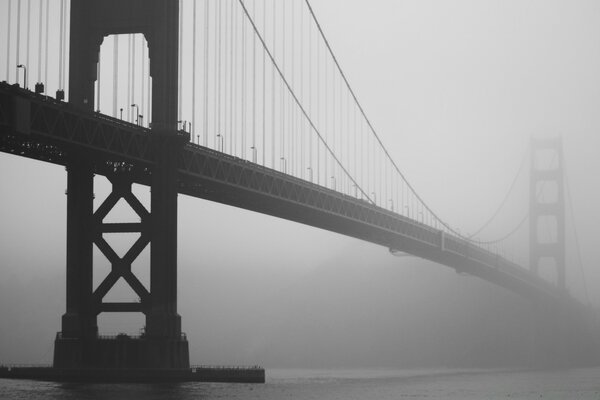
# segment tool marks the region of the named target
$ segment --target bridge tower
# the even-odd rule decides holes
[[[117,159],[101,159],[79,153],[70,155],[67,171],[67,251],[66,312],[62,318],[62,329],[55,342],[54,367],[116,367],[189,368],[188,343],[181,331],[181,319],[177,312],[177,153],[186,140],[177,135],[178,30],[179,0],[71,0],[69,103],[88,111],[94,111],[94,91],[100,47],[104,37],[113,34],[142,33],[148,42],[152,83],[152,135],[154,166],[145,172],[151,187],[151,211],[146,210],[130,191],[135,168]],[[134,312],[144,312],[146,320],[145,334],[138,339],[103,339],[98,337],[97,316],[102,312]],[[93,178],[96,165],[109,163],[115,172],[109,178],[113,185],[113,191],[102,205],[93,212]],[[140,238],[123,258],[118,257],[103,238],[103,232],[140,232]],[[121,198],[125,199],[140,217],[141,223],[106,224],[101,221]],[[138,303],[105,303],[102,298],[120,278],[124,279],[141,299]],[[131,271],[131,263],[150,243],[150,289],[145,288]],[[112,263],[112,270],[103,282],[93,290],[93,249],[94,243]]]
[[[556,270],[557,286],[566,291],[565,262],[565,209],[563,171],[563,154],[561,137],[550,139],[532,139],[531,144],[530,201],[530,269],[534,274],[539,275],[541,261],[552,260]],[[554,228],[555,235],[551,235],[553,241],[541,242],[539,233],[541,228]],[[539,165],[539,158],[546,153],[545,162],[556,160],[556,168]],[[539,195],[546,189],[552,195],[550,199],[542,200]],[[547,222],[546,227],[543,222]]]

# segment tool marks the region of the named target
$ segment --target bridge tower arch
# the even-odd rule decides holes
[[[530,269],[534,274],[539,275],[540,264],[545,259],[553,260],[556,271],[557,286],[561,289],[566,290],[565,253],[565,208],[563,171],[564,171],[562,142],[561,137],[547,139],[531,139],[530,197]],[[554,234],[550,235],[550,241],[541,239],[540,226],[544,219],[553,221]],[[554,187],[551,199],[542,200],[541,192],[550,187]],[[546,163],[550,160],[550,166],[540,165],[540,158],[545,152],[546,158],[542,161]]]
[[[187,341],[181,331],[181,319],[177,312],[177,156],[181,147],[187,140],[177,134],[178,83],[178,52],[179,0],[71,0],[69,103],[93,113],[100,46],[105,37],[112,34],[143,33],[148,44],[152,82],[152,150],[154,163],[148,172],[151,189],[151,210],[147,211],[131,193],[134,168],[119,160],[99,159],[80,152],[69,156],[67,168],[67,249],[66,312],[63,316],[61,331],[55,342],[54,367],[130,367],[185,368],[189,366],[189,353]],[[97,245],[104,254],[111,253],[101,235],[107,232],[140,232],[140,240],[132,247],[129,258],[112,256],[112,271],[102,284],[93,291],[93,245]],[[102,339],[98,337],[97,314],[107,312],[142,311],[146,318],[145,335],[139,339],[124,341]],[[109,177],[113,185],[113,192],[95,213],[93,209],[93,179],[95,168],[99,163],[114,165],[114,175]],[[120,198],[124,198],[140,216],[141,224],[103,224],[102,219]],[[121,276],[140,295],[140,303],[102,303],[103,296]],[[131,261],[150,243],[150,291],[145,291],[131,272]]]

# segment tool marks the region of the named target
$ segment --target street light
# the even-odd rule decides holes
[[[282,171],[283,173],[287,173],[287,159],[286,161],[285,157],[280,157],[282,167]]]
[[[307,169],[310,173],[309,174],[310,183],[311,182],[312,184],[313,178],[313,171],[311,166],[307,167]]]
[[[178,120],[177,122],[178,124],[182,124],[182,130],[185,132],[187,132],[187,127],[188,121],[184,120]],[[190,130],[191,128],[191,122],[190,124]]]
[[[143,126],[143,115],[139,114],[141,115],[138,115],[138,117],[139,125]]]
[[[257,148],[254,146],[249,147],[251,148],[253,156],[252,157],[253,163],[257,163]]]
[[[135,115],[137,115],[138,117],[136,119],[136,124],[139,124],[139,112],[139,108],[137,104],[131,104],[131,107],[136,109],[136,111]],[[131,121],[132,123],[134,122],[132,121]]]
[[[24,71],[24,83],[23,87],[26,89],[28,89],[27,86],[27,68],[26,66],[22,64],[18,64],[17,67],[17,77],[18,75],[18,71],[21,67]],[[17,79],[18,81],[18,78]]]
[[[224,136],[219,133],[219,134],[216,135],[218,141],[217,143],[219,146],[220,143],[220,150],[219,147],[217,147],[217,150],[223,152],[224,144]]]
[[[123,120],[123,108],[120,108],[120,119]]]
[[[335,176],[331,176],[333,190],[336,190],[336,180]]]
[[[391,204],[391,211],[394,212],[394,203],[393,199],[389,199],[389,201]]]

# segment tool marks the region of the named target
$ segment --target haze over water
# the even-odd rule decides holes
[[[553,371],[459,370],[446,369],[425,370],[267,370],[267,383],[263,385],[199,383],[164,385],[106,384],[89,385],[0,380],[0,398],[8,400],[26,399],[65,400],[98,399],[122,400],[137,399],[150,400],[169,399],[173,400],[254,399],[268,400],[291,399],[351,400],[368,399],[386,400],[399,399],[439,399],[454,400],[513,399],[531,400],[536,399],[598,399],[600,395],[600,384],[598,380],[600,368]]]

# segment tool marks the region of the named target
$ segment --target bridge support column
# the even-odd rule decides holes
[[[565,214],[563,168],[562,145],[560,138],[555,139],[532,140],[531,148],[530,217],[530,269],[534,274],[539,275],[540,262],[544,259],[553,260],[556,270],[557,286],[566,291],[565,256]],[[539,227],[543,217],[554,221],[555,232],[551,241],[541,242],[539,235]],[[552,169],[547,167],[541,168],[536,164],[537,156],[544,151],[552,153],[552,160],[557,160],[557,167]],[[541,192],[551,186],[555,187],[553,199],[543,201]]]
[[[71,0],[69,103],[90,111],[94,110],[94,84],[96,77],[99,47],[105,36],[110,34],[143,33],[148,42],[152,83],[152,127],[154,164],[151,169],[151,211],[147,212],[131,194],[132,177],[127,175],[127,168],[112,176],[113,192],[94,214],[92,199],[93,193],[92,166],[75,162],[69,170],[67,291],[67,312],[63,318],[62,333],[57,339],[55,350],[55,367],[93,366],[107,368],[115,367],[184,368],[189,366],[188,343],[181,331],[181,318],[177,312],[177,156],[184,141],[177,133],[179,0]],[[133,312],[143,312],[146,317],[146,328],[143,337],[125,342],[97,338],[96,316],[101,312]],[[132,224],[103,224],[102,219],[120,198],[125,198],[143,221],[141,228]],[[141,238],[123,258],[119,258],[102,237],[103,232],[140,232]],[[122,276],[140,297],[140,303],[103,303],[102,299],[115,283]],[[149,242],[151,246],[150,291],[143,287],[131,272],[131,263]],[[94,242],[112,264],[112,271],[94,292],[92,278],[92,251]],[[110,160],[121,166],[125,165],[117,160]]]
[[[157,167],[158,173],[153,173],[153,180],[158,181],[152,197],[152,208],[157,212],[149,212],[132,193],[133,174],[126,167],[118,166],[108,177],[112,184],[112,191],[94,213],[92,204],[93,176],[90,165],[81,162],[70,165],[68,199],[68,257],[67,280],[67,312],[63,318],[62,332],[58,335],[55,345],[54,367],[65,368],[94,367],[103,368],[189,368],[189,353],[187,339],[182,335],[180,317],[177,313],[176,250],[177,186],[171,175],[177,171],[173,168]],[[140,338],[114,338],[98,337],[96,318],[101,312],[140,312],[146,315],[146,329]],[[148,244],[151,244],[151,291],[147,290],[131,269],[132,264]],[[140,219],[140,223],[105,223],[104,219],[121,199],[125,200]],[[94,244],[111,264],[111,270],[94,291],[92,277],[93,270],[92,250]],[[104,302],[105,297],[121,277],[139,297],[137,302]],[[121,257],[110,246],[104,235],[115,233],[139,233],[139,237],[127,252]],[[172,167],[175,156],[165,161]]]
[[[66,312],[62,317],[62,328],[61,337],[57,337],[54,359],[54,365],[79,364],[88,362],[91,356],[87,346],[83,345],[95,339],[97,335],[97,320],[92,301],[93,289],[93,233],[91,228],[93,213],[93,173],[91,164],[81,158],[74,158],[68,166],[67,191],[67,262],[66,285]]]

